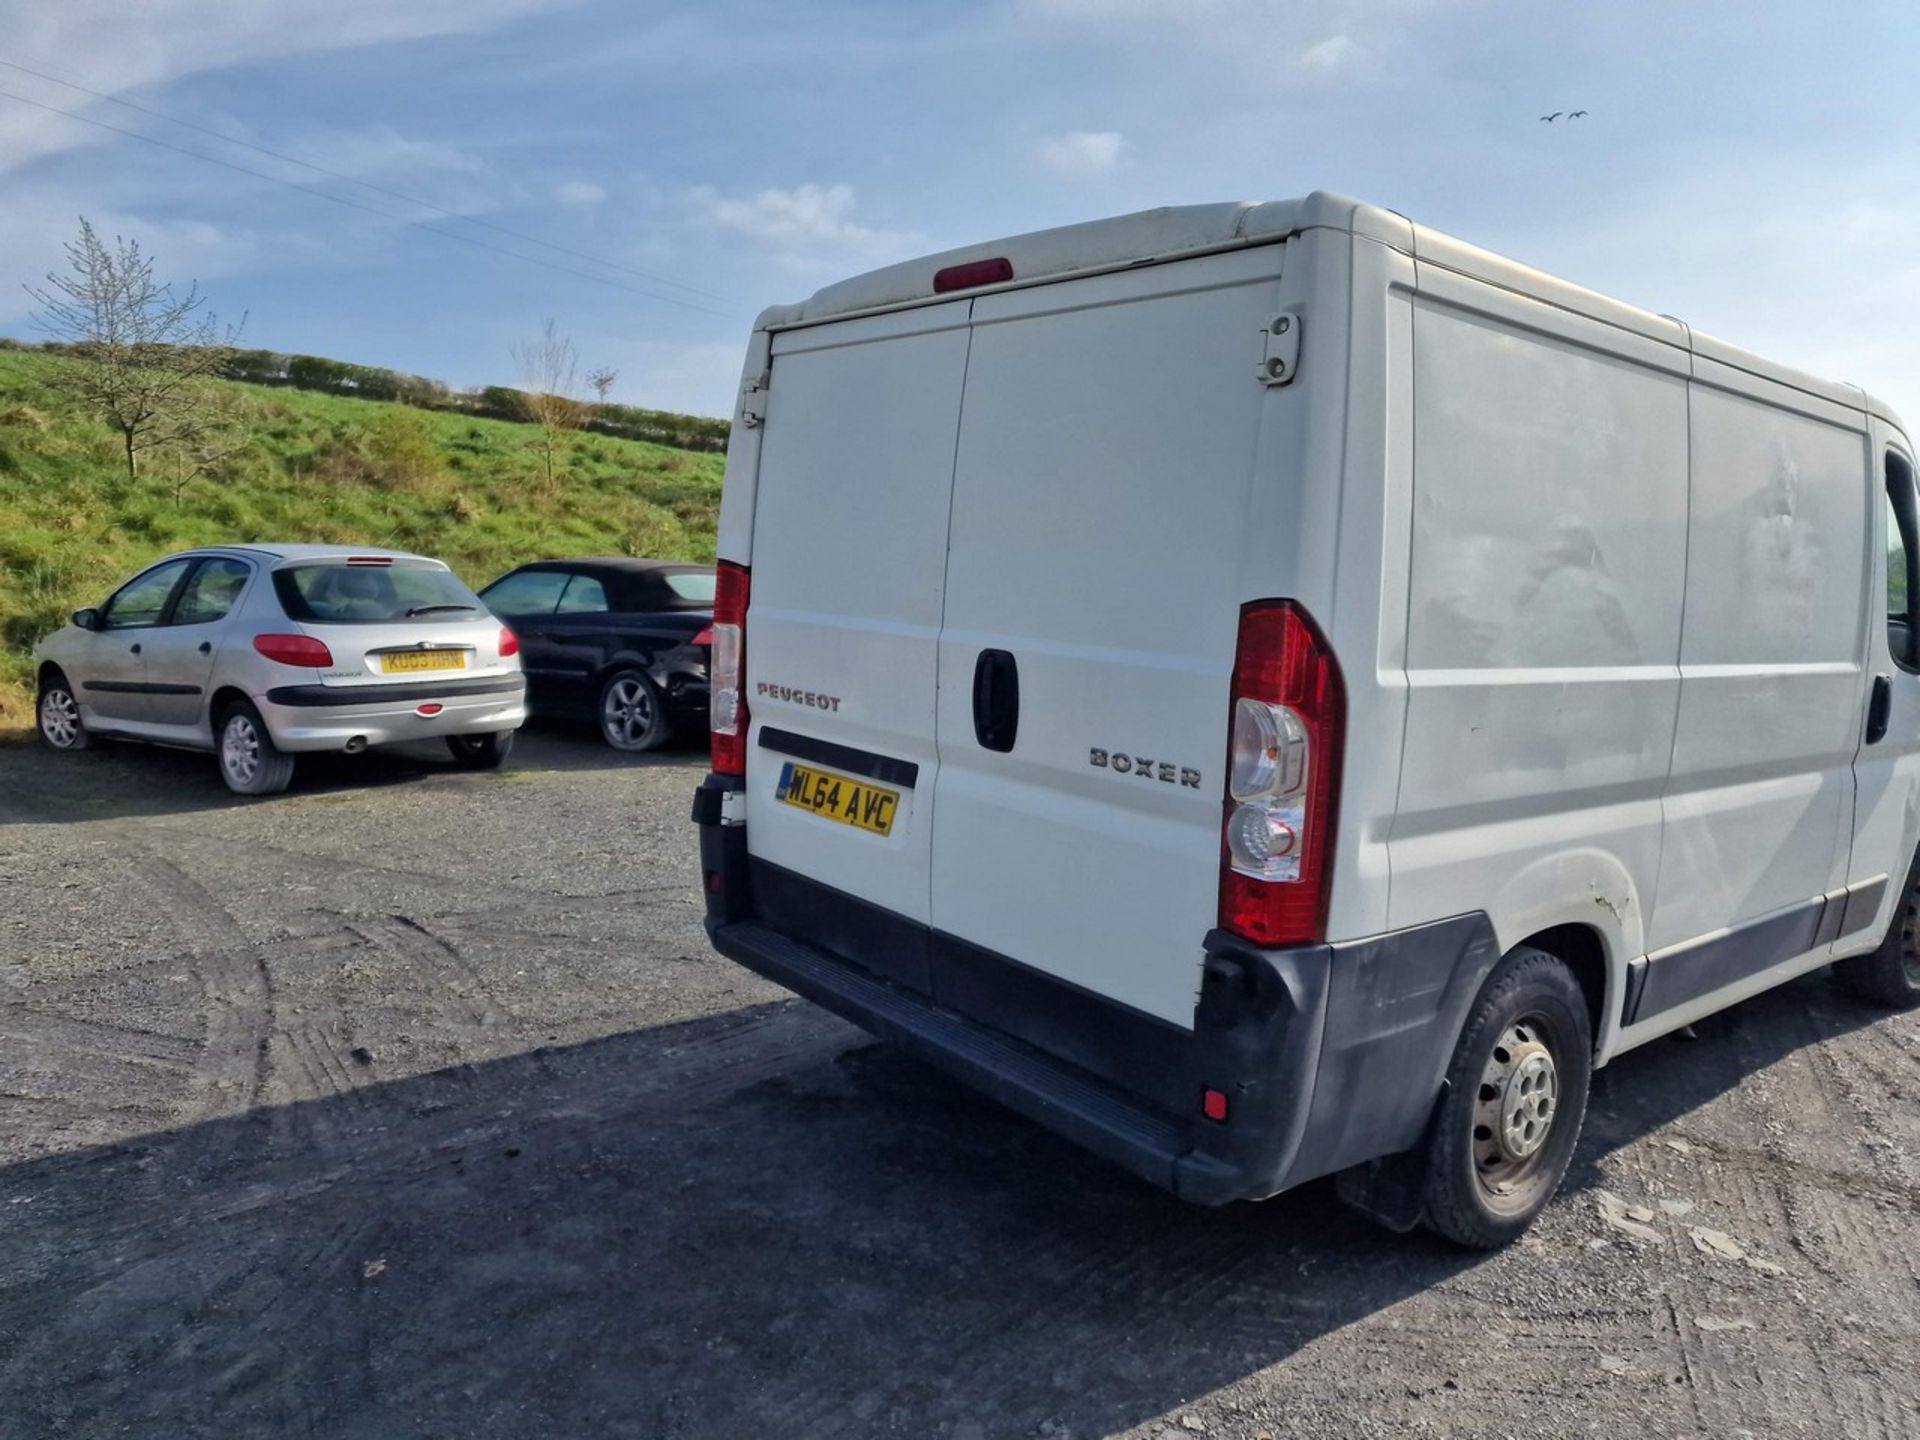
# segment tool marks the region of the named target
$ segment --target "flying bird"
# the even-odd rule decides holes
[[[1569,119],[1585,117],[1589,113],[1583,109],[1570,112],[1568,116]]]
[[[1558,119],[1564,112],[1557,111],[1550,114],[1539,117],[1542,122],[1551,123]]]

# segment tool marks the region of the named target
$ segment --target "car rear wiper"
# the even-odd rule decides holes
[[[405,612],[407,618],[440,611],[472,611],[478,608],[472,605],[454,602],[444,602],[413,607]]]

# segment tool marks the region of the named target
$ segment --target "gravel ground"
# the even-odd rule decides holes
[[[503,775],[460,774],[431,752],[311,765],[286,798],[235,805],[204,758],[108,746],[80,756],[0,752],[0,1436],[704,1437],[1327,1436],[1920,1437],[1920,1016],[1878,1014],[1815,976],[1625,1059],[1599,1078],[1587,1136],[1566,1192],[1526,1241],[1492,1258],[1374,1231],[1316,1185],[1263,1205],[1204,1212],[1164,1198],[712,955],[702,937],[688,802],[704,761],[690,752],[636,764],[566,730],[536,730]]]

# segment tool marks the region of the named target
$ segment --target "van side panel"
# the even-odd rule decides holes
[[[1716,931],[1803,909],[1842,881],[1851,826],[1852,761],[1859,742],[1871,482],[1861,413],[1702,358],[1692,396],[1692,509],[1681,659],[1683,677],[1660,879],[1647,948],[1653,953],[1642,1020],[1666,1003],[1692,999],[1651,972],[1692,963],[1660,952]],[[1757,938],[1742,951],[1759,966],[1770,954]]]
[[[1616,969],[1639,950],[1660,859],[1661,808],[1678,697],[1678,654],[1686,539],[1687,355],[1673,347],[1424,266],[1414,319],[1415,437],[1412,567],[1407,649],[1408,721],[1392,847],[1392,924],[1397,928],[1477,909],[1488,911],[1503,949],[1543,927],[1576,922],[1597,930]]]

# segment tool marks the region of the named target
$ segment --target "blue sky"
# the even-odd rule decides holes
[[[760,308],[877,264],[981,238],[1168,203],[1346,191],[1830,377],[1860,382],[1920,419],[1920,103],[1920,6],[1736,4],[1287,0],[707,0],[697,5],[598,0],[0,0],[0,59],[622,267],[615,270],[347,184],[1,65],[0,90],[374,207],[368,214],[0,97],[0,333],[31,334],[22,283],[54,266],[80,215],[143,240],[168,276],[198,280],[225,316],[246,312],[248,343],[391,366],[469,385],[513,380],[509,347],[552,315],[590,363],[619,368],[615,399],[726,414],[747,326]],[[421,220],[612,284],[443,239],[406,223]],[[1542,125],[1539,114],[1578,107],[1587,118]]]

